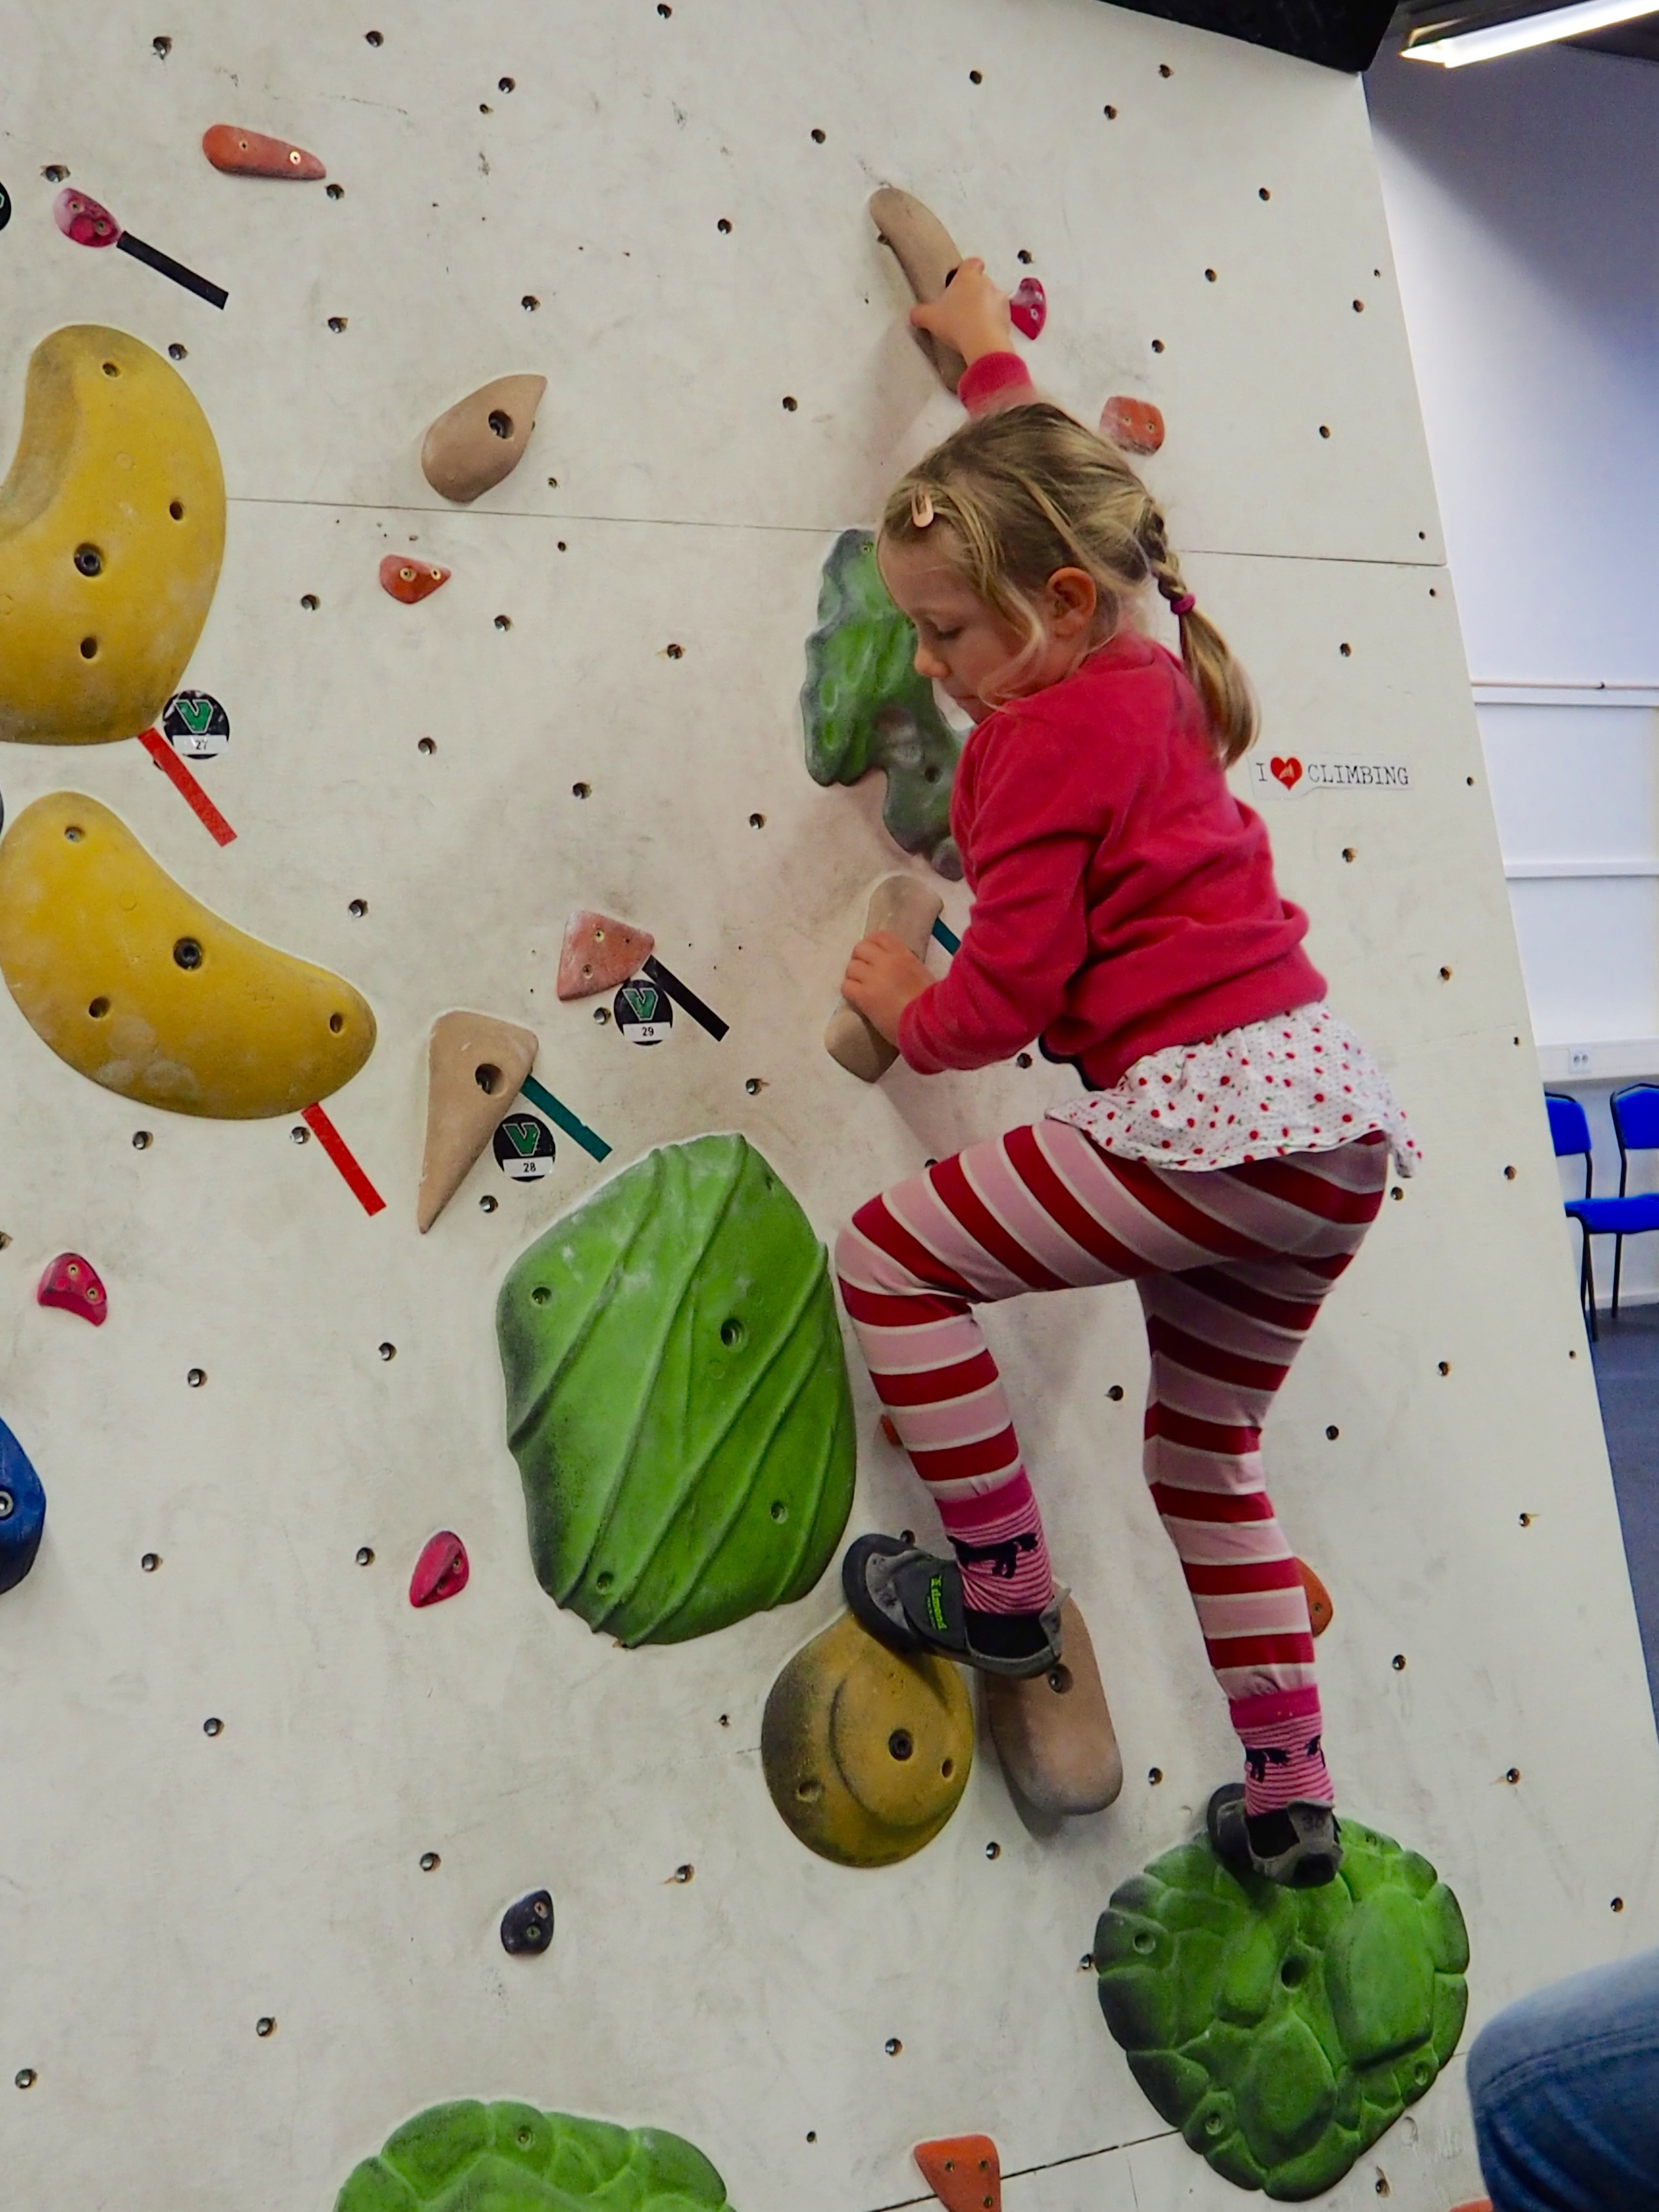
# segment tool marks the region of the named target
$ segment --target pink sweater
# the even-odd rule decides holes
[[[1092,1088],[1109,1087],[1141,1055],[1267,1018],[1324,997],[1325,983],[1302,949],[1307,916],[1277,891],[1266,830],[1259,816],[1231,795],[1185,669],[1164,647],[1127,631],[1092,654],[1072,678],[992,713],[969,737],[956,775],[950,822],[975,898],[969,926],[948,973],[905,1008],[898,1041],[906,1062],[925,1074],[1004,1060],[1037,1036],[1050,1057],[1074,1060]],[[972,365],[962,393],[974,411],[1030,384],[1013,356],[991,356]]]

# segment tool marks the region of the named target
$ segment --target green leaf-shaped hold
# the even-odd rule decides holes
[[[793,1194],[744,1138],[731,1133],[660,1148],[618,1176],[543,1235],[515,1263],[499,1294],[496,1324],[507,1388],[508,1440],[524,1480],[531,1553],[538,1580],[556,1601],[629,1645],[686,1640],[804,1595],[817,1583],[847,1522],[854,1474],[855,1439],[842,1344],[823,1250]]]
[[[724,2183],[712,2165],[693,2145],[677,2136],[649,2129],[634,2130],[515,2103],[463,2100],[428,2108],[395,2131],[379,2154],[359,2164],[339,2192],[334,2212],[730,2212]]]
[[[894,605],[877,570],[872,533],[852,529],[840,534],[823,568],[817,628],[806,642],[807,672],[801,695],[806,766],[819,785],[854,783],[874,768],[885,770],[883,824],[902,850],[924,855],[939,873],[954,881],[963,875],[961,859],[949,830],[950,794],[962,744],[939,712],[931,685],[915,671],[915,633]]]
[[[1164,1855],[1116,1891],[1097,1923],[1093,1948],[1102,2010],[1136,2078],[1161,2116],[1225,2179],[1279,2200],[1303,2200],[1327,2191],[1430,2085],[1456,2045],[1467,2009],[1468,1940],[1458,1901],[1425,1859],[1346,1817],[1340,1823],[1344,1859],[1336,1881],[1323,1888],[1292,1892],[1222,1864],[1203,1836]]]

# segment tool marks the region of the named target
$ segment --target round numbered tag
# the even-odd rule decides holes
[[[537,1115],[521,1112],[507,1116],[496,1127],[493,1142],[494,1156],[505,1174],[514,1180],[532,1181],[542,1178],[554,1164],[556,1142],[550,1127]]]
[[[183,690],[174,695],[167,703],[161,720],[162,732],[177,753],[189,759],[206,759],[217,756],[229,742],[230,726],[226,709],[214,696],[204,691]]]
[[[623,985],[613,1000],[613,1017],[620,1034],[635,1044],[648,1046],[662,1042],[672,1031],[674,1008],[666,994],[647,977],[639,976]]]
[[[12,202],[3,185],[0,185],[0,230],[3,229],[10,220],[12,210]]]

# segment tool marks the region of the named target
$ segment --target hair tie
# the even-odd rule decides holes
[[[1179,619],[1191,614],[1195,607],[1195,597],[1190,591],[1171,598],[1168,602],[1174,615]]]
[[[910,518],[913,526],[918,529],[927,529],[935,520],[935,512],[930,492],[926,485],[918,484],[913,487],[910,505]]]

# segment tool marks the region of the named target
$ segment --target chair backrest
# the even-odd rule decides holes
[[[1571,1096],[1545,1093],[1553,1151],[1558,1158],[1589,1154],[1593,1151],[1587,1117],[1582,1102]]]
[[[1659,1085],[1644,1083],[1629,1085],[1613,1093],[1609,1102],[1615,1133],[1621,1152],[1659,1148]]]

